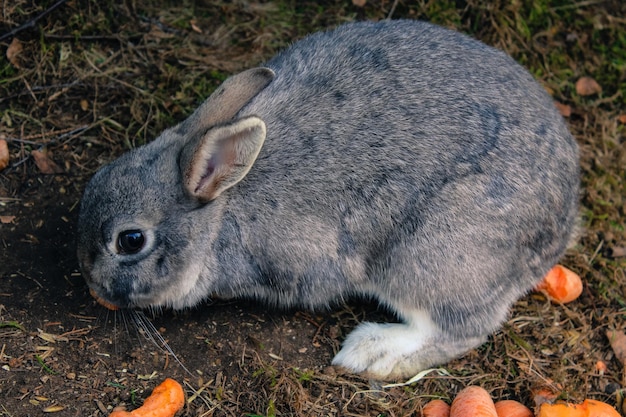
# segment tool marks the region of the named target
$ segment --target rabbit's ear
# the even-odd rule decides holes
[[[221,124],[230,121],[245,105],[268,85],[274,78],[275,74],[270,68],[259,67],[247,70],[226,79],[194,112],[188,119],[181,123],[180,128],[183,135],[189,137],[195,133],[203,131],[215,125]]]
[[[229,124],[213,127],[197,142],[193,142],[187,145],[195,147],[193,151],[184,153],[191,155],[191,159],[186,163],[182,161],[182,167],[183,183],[188,193],[202,202],[208,202],[219,196],[222,192],[238,183],[249,171],[258,155],[266,137],[266,129],[265,124],[260,118],[252,116],[237,120]]]

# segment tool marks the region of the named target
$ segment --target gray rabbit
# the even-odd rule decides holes
[[[419,21],[357,22],[304,38],[266,63],[264,67],[247,70],[226,80],[188,119],[161,134],[155,141],[128,153],[98,171],[88,185],[82,201],[78,227],[78,257],[86,280],[98,299],[120,307],[141,308],[156,306],[185,308],[213,296],[255,298],[281,307],[326,308],[353,298],[374,298],[397,314],[403,323],[362,323],[346,339],[333,364],[381,381],[410,376],[425,368],[448,361],[481,344],[503,322],[512,303],[535,286],[564,253],[574,234],[578,208],[579,177],[578,148],[549,96],[529,73],[504,53],[453,31]]]

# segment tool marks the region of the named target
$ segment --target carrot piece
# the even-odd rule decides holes
[[[91,288],[90,288],[89,292],[92,297],[101,305],[108,309],[113,311],[119,309],[119,307],[103,299],[97,295],[95,291]]]
[[[176,381],[167,377],[163,382],[154,389],[152,393],[144,402],[142,406],[130,412],[124,411],[113,411],[108,417],[172,417],[183,408],[185,401],[184,391],[181,385]]]
[[[595,400],[587,399],[583,401],[582,406],[586,408],[588,413],[587,416],[590,417],[620,417],[620,415],[613,407],[606,403]]]
[[[581,404],[565,404],[561,403],[555,404],[550,404],[546,403],[541,405],[539,412],[538,417],[620,417],[620,415],[612,406],[600,401],[587,399]]]
[[[450,417],[450,407],[447,403],[440,399],[432,400],[425,405],[422,411],[422,417]]]
[[[559,403],[554,404],[545,403],[540,406],[538,417],[587,417],[586,411],[582,409],[581,405]]]
[[[555,265],[547,274],[542,281],[537,285],[536,289],[540,291],[545,291],[549,299],[554,302],[561,303],[567,303],[573,301],[579,297],[583,290],[582,281],[579,275],[572,271],[560,265]]]
[[[495,403],[495,407],[498,417],[534,417],[534,415],[530,409],[524,405],[517,401],[513,400],[502,400]]]
[[[474,386],[469,386],[458,393],[451,406],[450,417],[497,417],[497,414],[494,403],[489,394],[482,387]]]

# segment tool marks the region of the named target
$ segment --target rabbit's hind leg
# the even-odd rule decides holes
[[[412,377],[419,372],[429,367],[444,363],[481,344],[485,338],[472,338],[461,340],[454,340],[441,330],[432,320],[427,312],[423,310],[416,310],[405,316],[407,323],[376,323],[366,322],[359,325],[345,340],[342,348],[333,360],[332,364],[375,380],[388,380]]]

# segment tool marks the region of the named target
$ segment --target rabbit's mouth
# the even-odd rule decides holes
[[[90,294],[96,301],[99,304],[110,310],[114,311],[120,309],[118,308],[121,308],[114,304],[107,301],[98,295],[94,289],[90,287],[90,291],[89,289]]]
[[[130,301],[127,295],[129,291],[125,288],[118,289],[118,291],[112,291],[103,286],[88,281],[89,291],[90,295],[95,299],[97,303],[112,311],[124,309],[131,307]]]

